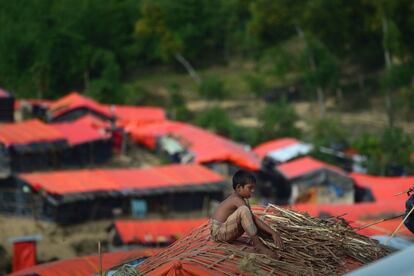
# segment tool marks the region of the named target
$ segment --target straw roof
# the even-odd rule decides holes
[[[255,253],[248,237],[243,236],[233,243],[222,243],[214,242],[210,237],[208,223],[204,224],[185,237],[175,243],[165,250],[148,259],[136,268],[139,274],[148,275],[179,275],[315,275],[331,275],[342,274],[387,255],[391,251],[368,237],[359,235],[349,226],[340,219],[336,218],[324,220],[297,212],[270,205],[265,209],[261,208],[253,211],[263,219],[273,228],[279,231],[287,249],[278,252],[281,256],[280,260],[271,259],[265,255]],[[272,246],[271,240],[262,240],[275,250],[279,250]]]

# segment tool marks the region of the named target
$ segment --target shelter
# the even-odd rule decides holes
[[[13,122],[14,120],[14,113],[15,99],[13,95],[6,91],[0,88],[0,122]]]
[[[0,186],[0,196],[7,200],[1,204],[3,212],[21,215],[29,215],[51,220],[65,224],[102,218],[110,218],[120,214],[129,216],[142,217],[153,214],[165,216],[171,216],[173,212],[178,214],[195,211],[208,211],[211,200],[221,200],[223,196],[223,191],[226,187],[223,177],[204,167],[197,165],[172,165],[141,169],[86,170],[19,174],[16,179]]]
[[[101,119],[109,121],[113,119],[114,116],[107,107],[89,98],[79,94],[78,92],[71,92],[71,93],[59,99],[53,103],[49,107],[49,111],[50,113],[49,120],[53,122],[72,121],[77,119],[87,114],[91,114]]]
[[[210,236],[210,225],[206,223],[195,229],[187,236],[179,240],[165,250],[149,258],[142,263],[136,266],[136,270],[142,275],[257,275],[340,275],[361,266],[365,263],[375,260],[388,253],[387,250],[368,238],[358,235],[348,228],[340,225],[330,224],[308,216],[283,209],[277,213],[268,208],[258,210],[253,207],[253,212],[262,217],[270,226],[281,230],[280,234],[286,245],[286,249],[279,252],[282,260],[274,260],[265,255],[255,254],[252,246],[247,236],[243,236],[231,243],[214,242]],[[357,257],[362,249],[353,249],[351,244],[363,243],[364,252],[369,254],[362,258]],[[334,236],[326,235],[321,241],[319,229],[323,228],[325,234],[329,232]],[[335,242],[337,237],[341,237],[348,241]],[[272,222],[271,217],[275,218]]]
[[[414,184],[414,176],[402,177],[392,177],[372,176],[364,174],[354,173],[349,174],[354,180],[358,188],[367,190],[371,193],[375,201],[388,201],[396,199],[395,194],[402,194],[398,197],[402,202],[407,200],[408,196],[404,192],[408,191]]]
[[[287,196],[289,204],[300,203],[354,203],[354,184],[352,179],[341,169],[310,157],[304,157],[285,163],[281,164],[275,167],[275,172],[279,180],[277,183],[280,195]]]
[[[163,108],[156,107],[140,106],[118,105],[111,105],[107,108],[113,112],[117,119],[117,125],[124,127],[131,128],[145,124],[164,121],[166,120],[166,114]]]
[[[10,276],[36,275],[37,276],[55,276],[78,275],[93,275],[99,273],[99,255],[93,255],[91,256],[86,256],[67,259],[46,263],[35,266],[10,274]],[[114,252],[106,253],[102,254],[102,269],[106,270],[114,266],[133,261],[134,263],[138,263],[159,252],[159,249],[133,249],[133,250]]]
[[[311,144],[304,143],[294,138],[282,138],[280,139],[272,140],[259,145],[252,150],[262,159],[267,158],[271,159],[274,163],[283,163],[299,156],[309,154],[313,148]]]
[[[404,203],[397,199],[392,200],[394,201],[356,203],[354,204],[298,204],[290,206],[293,209],[302,212],[306,212],[312,216],[323,217],[329,217],[340,216],[346,220],[356,222],[356,221],[377,220],[390,217],[401,214],[405,211]]]
[[[134,128],[131,132],[131,136],[134,141],[151,149],[167,153],[173,161],[188,163],[205,164],[214,170],[226,175],[230,175],[234,172],[236,168],[244,168],[253,171],[258,171],[260,168],[260,160],[252,151],[235,142],[192,125],[181,122],[165,121]],[[159,142],[162,137],[168,137],[173,139],[180,144],[183,150],[175,152],[170,152],[167,146]],[[177,152],[179,156],[177,159],[173,157]]]
[[[39,170],[50,168],[57,168],[61,166],[61,159],[64,150],[68,148],[68,144],[65,136],[56,129],[49,125],[45,124],[38,120],[34,119],[18,123],[0,124],[0,159],[3,164],[2,169],[6,175],[10,170],[20,172]]]
[[[168,245],[187,234],[193,229],[204,223],[209,219],[205,218],[199,219],[179,219],[157,220],[116,220],[111,228],[111,232],[114,231],[113,237],[111,242],[116,246],[132,244],[149,245]]]
[[[65,150],[62,162],[67,166],[76,166],[76,167],[94,164],[99,164],[109,160],[112,156],[112,143],[111,134],[102,129],[98,129],[84,120],[81,119],[73,122],[69,122],[52,124],[52,126],[64,135],[68,142],[70,147]]]

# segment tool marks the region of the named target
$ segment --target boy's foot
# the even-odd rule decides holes
[[[252,237],[253,246],[256,252],[260,254],[264,254],[268,256],[273,259],[280,259],[280,255],[276,252],[275,252],[268,248],[261,242],[257,236],[253,236],[255,237]]]

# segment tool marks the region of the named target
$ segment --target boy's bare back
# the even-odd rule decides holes
[[[227,198],[223,201],[220,204],[217,208],[212,218],[220,222],[225,222],[230,215],[239,207],[245,205],[243,206],[247,206],[246,202],[241,198],[235,194],[232,194]]]

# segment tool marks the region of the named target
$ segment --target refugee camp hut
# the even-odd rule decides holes
[[[151,123],[157,122],[161,122],[166,120],[166,114],[164,109],[158,107],[140,106],[118,105],[109,105],[108,108],[113,111],[113,112],[116,117],[116,121],[118,126],[125,128],[129,126],[129,128]]]
[[[198,165],[171,165],[140,169],[86,170],[51,172],[23,174],[18,175],[15,190],[15,197],[18,198],[24,189],[30,196],[25,202],[20,202],[21,208],[31,208],[35,203],[34,215],[64,224],[75,223],[83,221],[104,218],[111,218],[115,216],[129,216],[143,218],[150,216],[170,217],[175,214],[186,214],[194,212],[206,215],[212,201],[222,200],[225,187],[227,186],[221,176],[206,168]]]
[[[0,124],[0,145],[2,149],[0,152],[0,160],[9,160],[9,165],[4,167],[2,165],[3,170],[8,168],[16,172],[25,172],[50,168],[59,168],[61,165],[61,159],[63,151],[68,148],[68,144],[64,135],[56,129],[36,119],[18,123]]]
[[[311,203],[354,203],[354,182],[343,170],[310,157],[303,157],[289,162],[277,165],[274,172],[278,175],[281,182],[276,182],[276,188],[279,188],[278,193],[288,197],[288,203],[292,204],[308,202]]]
[[[125,152],[126,147],[128,140],[128,134],[130,130],[140,126],[151,123],[163,121],[166,119],[166,115],[164,109],[156,107],[130,106],[128,105],[111,105],[107,107],[112,111],[116,118],[116,127],[113,131],[113,140],[114,148],[116,152]]]
[[[14,96],[10,93],[0,88],[0,122],[13,122],[14,120],[14,112],[15,100]]]
[[[398,198],[399,200],[404,201],[408,199],[408,195],[405,193],[413,186],[414,180],[414,176],[400,177],[392,177],[374,176],[358,173],[351,173],[350,175],[353,179],[355,181],[357,190],[362,189],[365,193],[360,196],[360,201],[365,201],[369,200],[377,202],[387,201],[392,201],[396,199],[395,194],[400,194]]]
[[[266,142],[259,145],[253,149],[253,152],[257,154],[261,159],[269,159],[273,164],[278,164],[286,162],[297,157],[309,154],[312,151],[313,147],[312,145],[300,141],[294,138],[280,138],[282,139],[277,139]]]
[[[131,245],[156,246],[166,246],[174,242],[178,239],[187,234],[193,229],[199,226],[209,220],[206,218],[201,218],[199,219],[171,219],[163,220],[157,219],[135,220],[119,220],[115,221],[108,230],[110,239],[109,244],[118,247]]]
[[[103,129],[98,129],[83,120],[79,120],[75,121],[51,124],[52,126],[63,134],[69,143],[69,147],[65,151],[62,162],[67,166],[78,167],[103,163],[112,157],[112,143],[111,134]]]
[[[194,163],[206,165],[215,171],[227,176],[232,175],[237,169],[242,168],[253,171],[258,171],[260,168],[260,160],[253,152],[241,145],[235,142],[195,126],[180,122],[168,121],[144,125],[131,130],[131,138],[136,142],[167,156],[172,162],[183,163]]]
[[[71,92],[71,93],[59,99],[50,105],[48,110],[49,114],[49,121],[54,122],[72,121],[82,117],[87,114],[90,114],[104,120],[109,121],[114,120],[114,114],[105,106],[95,101],[76,92]]]
[[[138,274],[151,276],[156,275],[342,275],[367,263],[372,262],[388,254],[389,250],[366,237],[358,235],[351,229],[339,224],[330,224],[303,214],[280,208],[275,213],[269,208],[259,211],[253,206],[253,212],[264,219],[269,226],[278,230],[285,245],[285,250],[279,250],[272,246],[273,243],[269,237],[266,244],[279,254],[280,259],[276,260],[264,254],[256,254],[248,236],[243,236],[230,243],[224,242],[215,242],[210,235],[210,226],[207,222],[196,229],[164,250],[135,266]],[[361,251],[367,254],[361,259]],[[358,245],[363,242],[362,248]],[[322,234],[325,239],[320,239]]]
[[[160,249],[154,249],[146,248],[144,249],[135,249],[120,251],[105,253],[101,254],[103,256],[95,255],[78,257],[50,262],[44,263],[12,273],[8,276],[25,276],[29,275],[38,276],[53,276],[82,275],[98,275],[101,263],[104,271],[116,266],[131,262],[136,264],[141,262],[160,251]]]

